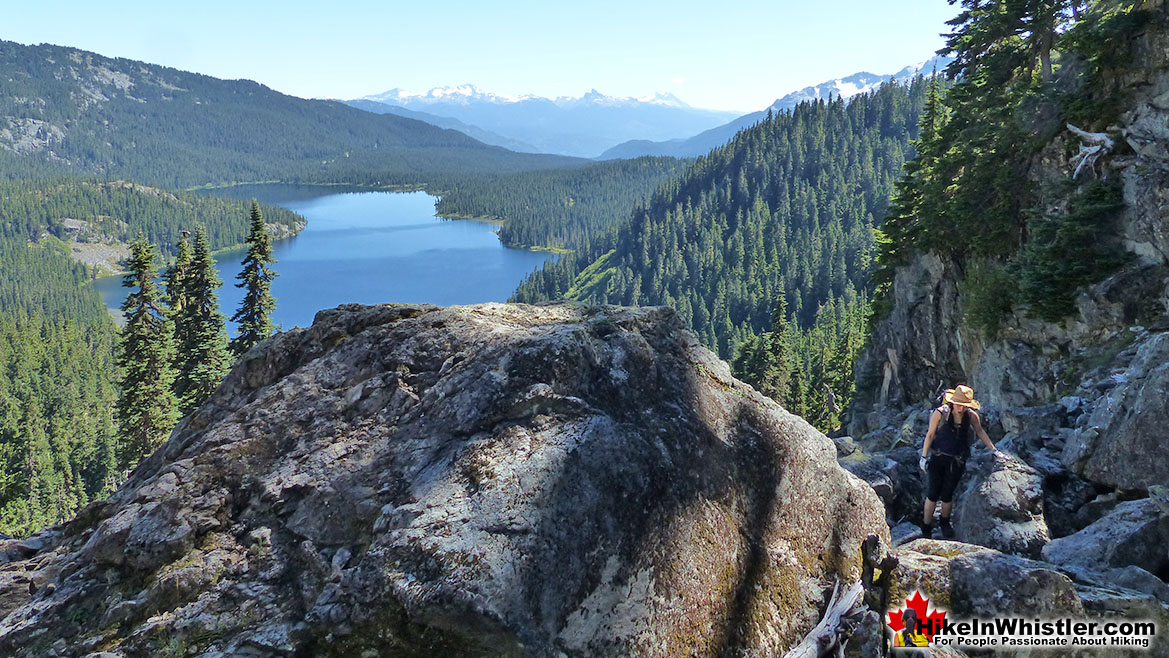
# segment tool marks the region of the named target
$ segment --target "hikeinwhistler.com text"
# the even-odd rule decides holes
[[[1050,619],[1026,619],[1018,617],[998,617],[986,620],[974,619],[919,622],[928,631],[935,631],[931,642],[935,646],[948,646],[956,648],[980,648],[995,649],[1057,647],[1110,647],[1119,649],[1128,648],[1149,648],[1157,634],[1157,623],[1146,620],[1092,620],[1068,618]],[[931,624],[941,628],[930,628]]]

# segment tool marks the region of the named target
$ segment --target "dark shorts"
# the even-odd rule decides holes
[[[927,468],[928,476],[928,482],[926,496],[927,500],[938,501],[948,503],[952,502],[955,491],[965,469],[965,461],[959,458],[942,454],[935,454],[929,459]]]

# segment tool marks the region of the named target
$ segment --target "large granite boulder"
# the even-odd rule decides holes
[[[721,656],[782,654],[815,625],[833,582],[859,579],[861,542],[873,534],[889,545],[883,507],[868,485],[838,467],[832,441],[732,377],[724,363],[700,345],[671,310],[487,304],[473,307],[348,306],[320,313],[311,328],[281,334],[248,353],[211,398],[106,502],[96,503],[35,549],[11,547],[0,570],[0,600],[10,611],[0,623],[0,656],[141,656]]]
[[[1122,371],[1113,373],[1107,380],[1111,385],[1091,406],[1086,422],[1065,446],[1062,459],[1068,467],[1088,480],[1123,489],[1142,489],[1152,485],[1169,485],[1169,459],[1161,458],[1169,453],[1169,437],[1164,430],[1165,419],[1169,417],[1169,331],[1152,335],[1142,341],[1131,364]]]
[[[1072,579],[1058,571],[1054,566],[1037,561],[1006,554],[989,548],[953,541],[918,539],[896,548],[895,554],[899,562],[894,574],[889,600],[896,602],[908,597],[917,589],[935,605],[954,611],[957,617],[988,616],[997,613],[1029,616],[1033,615],[1082,614],[1084,609],[1076,593]]]
[[[894,550],[898,563],[892,575],[889,597],[891,607],[897,608],[916,591],[929,600],[929,605],[946,610],[950,619],[987,619],[997,615],[1030,618],[1084,618],[1104,620],[1154,620],[1160,627],[1169,622],[1169,607],[1163,598],[1169,595],[1169,588],[1152,574],[1136,568],[1095,570],[1077,566],[1067,567],[1007,554],[989,548],[951,541],[917,539]],[[1169,642],[1161,632],[1148,647],[1130,653],[1110,647],[1103,652],[1094,648],[1044,648],[1044,656],[1140,655],[1169,656]]]
[[[1044,496],[1043,479],[1038,472],[1016,456],[1001,453],[1001,457],[982,454],[970,459],[963,487],[955,502],[954,522],[957,539],[964,542],[985,546],[1007,553],[1038,559],[1042,549],[1050,540],[1043,509]]]
[[[1061,573],[1049,564],[995,551],[957,556],[950,565],[951,593],[951,608],[958,617],[1009,615],[1032,617],[1083,616],[1084,608],[1071,578]]]
[[[1095,570],[1136,566],[1155,574],[1163,573],[1169,566],[1169,517],[1153,497],[1120,503],[1105,516],[1077,533],[1054,540],[1043,549],[1043,558],[1055,564],[1086,567]]]
[[[948,609],[952,604],[951,562],[957,557],[964,555],[989,555],[995,551],[987,548],[953,541],[917,538],[896,548],[894,554],[898,561],[891,580],[889,597],[894,607],[898,607],[901,601],[909,598],[914,591],[919,591],[936,606]]]

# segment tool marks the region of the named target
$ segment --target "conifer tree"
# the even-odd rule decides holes
[[[789,393],[786,407],[789,412],[804,418],[808,418],[810,414],[810,408],[808,398],[809,394],[808,389],[809,376],[805,364],[802,360],[797,360],[792,369],[789,385]]]
[[[119,399],[116,408],[121,437],[120,460],[123,467],[129,467],[154,450],[170,433],[178,417],[176,400],[171,388],[174,376],[171,365],[173,348],[171,324],[160,301],[154,280],[156,254],[153,246],[140,235],[131,245],[131,255],[123,285],[132,289],[122,306],[126,323],[119,346],[118,363],[123,373]]]
[[[190,272],[192,259],[192,250],[188,232],[184,230],[176,251],[175,261],[167,269],[164,275],[164,282],[166,290],[167,304],[172,317],[177,317],[185,305],[185,281]]]
[[[181,336],[178,346],[180,363],[175,383],[175,393],[178,397],[181,414],[187,415],[205,401],[220,383],[230,366],[230,358],[224,316],[219,312],[217,290],[222,284],[217,273],[204,228],[201,224],[195,231],[190,270],[183,284],[185,305],[176,316],[176,335]]]
[[[790,387],[794,357],[792,337],[788,325],[784,286],[781,278],[778,296],[772,316],[772,331],[765,336],[767,348],[770,353],[767,363],[769,370],[767,374],[767,395],[786,406],[790,404],[791,391]]]
[[[231,319],[239,324],[239,333],[231,343],[232,352],[238,357],[274,332],[271,316],[276,302],[271,293],[271,284],[276,275],[267,265],[277,262],[273,258],[271,241],[258,204],[254,200],[251,207],[251,229],[247,240],[248,250],[242,264],[243,268],[237,278],[241,281],[236,286],[245,289],[245,295],[238,310]]]

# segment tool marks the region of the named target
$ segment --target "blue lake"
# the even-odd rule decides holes
[[[496,237],[494,224],[465,220],[445,220],[434,216],[435,197],[422,192],[337,192],[335,188],[263,185],[219,190],[214,193],[258,200],[295,211],[308,219],[308,226],[296,237],[274,243],[277,277],[272,286],[277,305],[273,320],[284,329],[310,325],[316,311],[351,302],[370,304],[391,302],[426,303],[445,305],[505,301],[528,274],[542,266],[553,254],[505,248]],[[235,286],[244,250],[218,254],[219,273],[225,284],[219,291],[221,310],[229,318],[238,307],[244,292]],[[119,277],[108,277],[94,283],[110,308],[119,308],[126,294]]]

